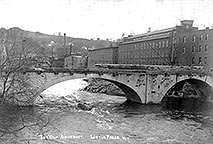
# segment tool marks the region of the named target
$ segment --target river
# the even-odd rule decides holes
[[[42,93],[43,97],[37,100],[35,106],[27,107],[9,107],[1,106],[0,115],[0,144],[73,144],[125,144],[129,143],[134,144],[213,144],[213,117],[212,110],[196,112],[190,111],[186,111],[182,108],[178,110],[167,109],[159,105],[142,105],[126,101],[125,97],[112,96],[104,94],[90,93],[78,90],[88,85],[85,81],[80,79],[69,81],[53,86]]]

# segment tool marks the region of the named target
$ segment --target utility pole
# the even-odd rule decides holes
[[[26,39],[28,38],[22,40],[22,46],[21,57],[23,55],[25,58],[25,54],[24,51],[25,53],[24,47],[24,43],[28,40]]]
[[[73,43],[71,43],[69,44],[70,50],[69,55],[72,55]]]

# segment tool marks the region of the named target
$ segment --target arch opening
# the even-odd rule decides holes
[[[90,78],[93,78],[103,80],[111,83],[118,87],[123,93],[125,96],[127,100],[139,103],[143,103],[142,102],[139,96],[133,89],[126,85],[117,81],[109,79],[97,77],[71,77],[73,78],[63,79],[57,79],[57,80],[53,82],[52,80],[51,83],[48,83],[42,87],[43,88],[38,91],[39,95],[42,93],[44,93],[44,91],[52,87],[61,83],[63,83],[70,80],[82,79],[83,80]],[[122,95],[117,95],[120,96]],[[83,89],[82,87],[81,89]]]
[[[62,81],[57,81],[57,83],[53,83],[49,84],[46,86],[42,87],[42,88],[39,93],[41,95],[51,95],[64,96],[69,95],[82,88],[86,86],[87,84],[88,83],[84,82],[82,78],[77,78],[75,79],[70,79]]]
[[[133,89],[126,85],[117,81],[112,80],[104,78],[94,78],[92,79],[98,80],[102,80],[113,84],[119,89],[120,89],[121,92],[113,92],[112,93],[108,91],[114,90],[116,91],[116,89],[111,87],[111,85],[110,87],[107,83],[107,87],[109,86],[109,89],[107,90],[107,94],[111,94],[120,96],[124,95],[125,96],[127,100],[134,102],[141,103],[141,100],[139,96]],[[103,91],[101,89],[102,93],[104,90],[104,94],[106,89],[105,87]],[[100,86],[98,86],[97,89],[99,89]],[[99,90],[97,90],[98,91],[99,93]]]
[[[161,102],[162,105],[167,108],[172,109],[178,110],[195,111],[200,111],[212,109],[213,105],[213,89],[210,85],[203,81],[196,79],[187,79],[182,81],[181,81],[172,86],[167,92]]]
[[[112,80],[101,78],[102,79],[110,82],[114,84],[123,91],[127,99],[128,100],[133,102],[142,103],[142,102],[139,96],[133,89],[126,85],[122,83]]]

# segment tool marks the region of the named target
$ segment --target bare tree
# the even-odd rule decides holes
[[[46,141],[50,143],[54,140],[48,139],[48,134],[50,130],[58,131],[56,127],[51,124],[61,116],[55,116],[55,110],[50,112],[49,108],[43,107],[35,107],[32,105],[34,100],[36,96],[34,91],[35,90],[31,89],[30,80],[23,72],[30,67],[38,64],[38,61],[34,61],[37,59],[41,60],[42,55],[38,54],[43,52],[44,50],[38,51],[39,45],[31,38],[24,37],[24,35],[13,32],[7,32],[2,35],[0,30],[0,110],[0,143],[24,143],[34,143],[38,141]],[[24,134],[29,132],[30,137],[26,137]],[[54,143],[62,143],[59,141],[55,140]],[[23,107],[19,105],[26,105],[29,107]],[[13,105],[8,105],[8,103]]]
[[[0,100],[1,104],[5,103],[19,104],[23,104],[27,105],[32,104],[33,96],[33,91],[30,87],[29,81],[27,77],[28,76],[23,75],[23,71],[32,65],[32,61],[30,60],[33,55],[33,50],[35,50],[30,47],[33,43],[33,39],[23,37],[23,35],[14,32],[10,38],[11,32],[8,32],[4,37],[3,35],[0,45],[0,77]]]

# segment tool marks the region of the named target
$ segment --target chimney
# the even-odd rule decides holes
[[[70,55],[72,55],[72,50],[73,44],[71,42],[69,46],[70,46]]]
[[[149,27],[148,30],[148,32],[151,32],[151,27]]]
[[[186,28],[191,28],[193,26],[193,22],[195,21],[192,20],[185,20],[181,21],[181,26],[184,26]]]
[[[65,52],[65,56],[67,56],[66,41],[66,33],[64,33],[64,46]]]

